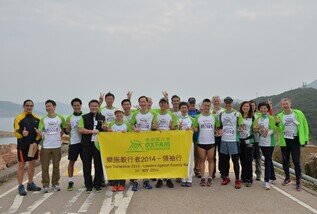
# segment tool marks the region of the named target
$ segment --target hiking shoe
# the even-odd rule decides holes
[[[290,179],[285,179],[282,183],[283,186],[287,186],[293,183],[292,182]]]
[[[117,190],[120,191],[124,191],[125,189],[126,188],[122,185],[119,185]]]
[[[181,186],[184,187],[186,186],[186,182],[181,182]]]
[[[192,183],[190,182],[186,182],[186,187],[191,187],[192,185]]]
[[[205,178],[201,178],[200,186],[205,187],[206,186],[206,182]]]
[[[265,190],[270,190],[270,183],[269,182],[265,182],[264,185]]]
[[[118,190],[118,186],[114,185],[112,188],[112,192],[116,192]]]
[[[228,177],[224,177],[222,182],[221,185],[226,185],[230,182],[230,178]]]
[[[34,182],[30,182],[32,183],[28,183],[27,186],[27,191],[41,191],[41,188],[37,186]]]
[[[70,181],[68,184],[68,188],[67,189],[68,191],[72,191],[74,188],[73,189],[74,183],[75,182]]]
[[[86,193],[89,194],[92,192],[92,188],[86,188]]]
[[[297,191],[301,191],[302,190],[301,185],[300,183],[296,183],[296,189]]]
[[[143,183],[143,187],[146,189],[152,189],[152,187],[149,182],[150,181],[144,181]]]
[[[252,183],[251,182],[247,182],[246,185],[246,187],[251,187],[252,185]]]
[[[132,181],[132,186],[131,190],[135,192],[136,191],[138,191],[138,182],[134,181],[133,183]]]
[[[207,180],[207,184],[205,184],[209,187],[211,187],[213,185],[212,180],[213,179],[209,177]]]
[[[45,186],[47,187],[43,187],[43,192],[44,194],[49,192],[49,187]]]
[[[172,183],[171,179],[168,179],[166,182],[166,186],[169,188],[174,188],[174,184]]]
[[[51,189],[55,191],[55,192],[60,191],[60,187],[57,185],[52,185]]]
[[[158,179],[156,184],[155,187],[157,188],[161,188],[163,184],[163,181],[160,179]]]
[[[20,196],[26,196],[27,194],[27,193],[25,189],[24,185],[19,185],[18,188],[18,192]]]
[[[235,189],[240,189],[241,187],[241,181],[240,180],[236,180],[235,183]]]

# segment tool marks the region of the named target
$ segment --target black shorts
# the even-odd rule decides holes
[[[68,160],[73,161],[77,161],[79,154],[81,157],[82,151],[82,145],[81,143],[77,143],[79,144],[69,145],[68,156]]]
[[[198,147],[206,150],[207,151],[215,147],[215,144],[197,144]]]
[[[35,160],[38,160],[39,156],[38,151],[36,153],[34,157],[28,157],[28,150],[17,149],[18,162],[27,162]]]

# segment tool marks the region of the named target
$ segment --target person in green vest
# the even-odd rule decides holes
[[[295,109],[291,109],[291,101],[287,98],[283,98],[281,101],[281,107],[283,111],[278,114],[276,120],[276,125],[278,129],[279,133],[279,145],[280,145],[283,158],[283,167],[285,174],[285,179],[282,184],[284,186],[288,185],[292,183],[290,179],[289,167],[290,155],[292,155],[292,158],[295,169],[296,179],[296,187],[297,191],[301,191],[300,177],[301,179],[301,169],[300,160],[301,150],[301,146],[305,146],[309,140],[309,127],[305,116],[302,111]]]

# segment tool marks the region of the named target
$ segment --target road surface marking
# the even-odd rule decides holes
[[[132,191],[132,187],[131,187],[127,190],[126,194],[127,196],[123,198],[123,199],[117,210],[114,212],[119,214],[123,213],[127,213],[126,212],[131,200],[134,193],[134,191]]]
[[[76,202],[83,192],[84,192],[85,188],[80,188],[82,189],[78,189],[75,195],[69,200],[65,206],[63,211],[60,213],[67,213],[67,209],[71,207],[71,205],[72,207],[75,202],[76,204]]]
[[[55,193],[45,193],[41,198],[32,204],[32,205],[27,208],[27,212],[23,212],[22,214],[29,214],[33,212],[31,211],[33,211],[38,207],[51,196]]]
[[[97,195],[97,193],[93,192],[91,192],[87,198],[78,211],[78,213],[83,213],[87,212],[90,206],[96,197]]]
[[[24,196],[20,196],[18,193],[15,197],[15,198],[11,206],[8,211],[9,214],[14,213],[18,210],[21,205],[23,201]]]
[[[111,190],[107,190],[105,194],[105,198],[102,204],[102,206],[100,210],[99,214],[107,214],[111,212],[111,211],[114,207],[114,203],[112,202],[112,198],[113,194]]]

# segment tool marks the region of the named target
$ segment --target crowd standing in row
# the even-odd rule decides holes
[[[164,97],[159,100],[159,109],[152,109],[152,101],[151,97],[141,96],[138,100],[138,106],[132,110],[131,100],[132,92],[127,93],[127,99],[122,100],[120,109],[113,106],[115,96],[110,92],[106,94],[100,94],[99,100],[91,100],[88,105],[90,112],[86,114],[82,114],[82,101],[76,97],[71,102],[73,113],[65,119],[55,112],[56,102],[48,99],[45,103],[47,115],[41,118],[33,113],[34,104],[32,100],[26,100],[23,104],[24,111],[14,119],[14,132],[17,138],[18,160],[18,191],[20,195],[26,195],[27,193],[23,184],[23,179],[25,163],[29,161],[27,191],[40,191],[42,188],[38,187],[33,181],[35,162],[39,157],[39,151],[33,156],[29,156],[29,150],[39,144],[41,145],[40,156],[42,168],[42,183],[44,193],[48,193],[50,182],[52,190],[59,191],[62,134],[70,134],[68,157],[69,161],[68,170],[69,179],[68,186],[70,192],[74,187],[74,165],[80,155],[82,161],[85,186],[87,194],[93,190],[100,192],[105,185],[101,157],[97,140],[99,132],[140,132],[158,130],[193,130],[193,146],[190,152],[190,156],[188,177],[175,180],[185,187],[191,187],[194,175],[200,179],[200,186],[212,186],[216,171],[216,155],[218,151],[218,168],[222,180],[221,184],[226,185],[230,183],[229,171],[231,158],[233,164],[235,180],[234,187],[239,190],[243,182],[247,187],[251,187],[253,182],[253,160],[255,160],[256,168],[255,172],[257,181],[261,180],[261,151],[264,157],[264,189],[269,190],[270,184],[276,181],[272,159],[272,155],[277,142],[281,148],[285,178],[282,185],[287,185],[291,184],[289,169],[290,154],[295,167],[296,179],[296,190],[301,191],[301,171],[300,162],[301,146],[306,145],[309,140],[309,128],[304,114],[299,110],[291,108],[291,101],[286,98],[281,100],[282,111],[274,116],[271,102],[262,102],[257,105],[254,101],[243,101],[238,112],[233,107],[233,99],[229,97],[224,98],[224,109],[219,96],[215,96],[211,99],[205,98],[200,105],[200,110],[196,109],[196,99],[192,97],[186,102],[181,102],[180,96],[174,95],[171,99],[171,109],[167,92],[163,92]],[[112,185],[112,192],[123,191],[125,187],[125,180],[113,180],[108,182]],[[155,188],[161,188],[165,179],[167,187],[172,188],[175,186],[170,178],[151,178],[156,181]],[[136,191],[140,188],[138,181],[131,178],[132,191]],[[143,179],[143,188],[152,189],[149,179]],[[49,166],[52,159],[53,166],[52,179],[49,175]],[[91,174],[92,160],[94,161],[95,173],[93,179]],[[208,176],[205,176],[206,160],[208,164]],[[104,100],[106,105],[102,107]]]

